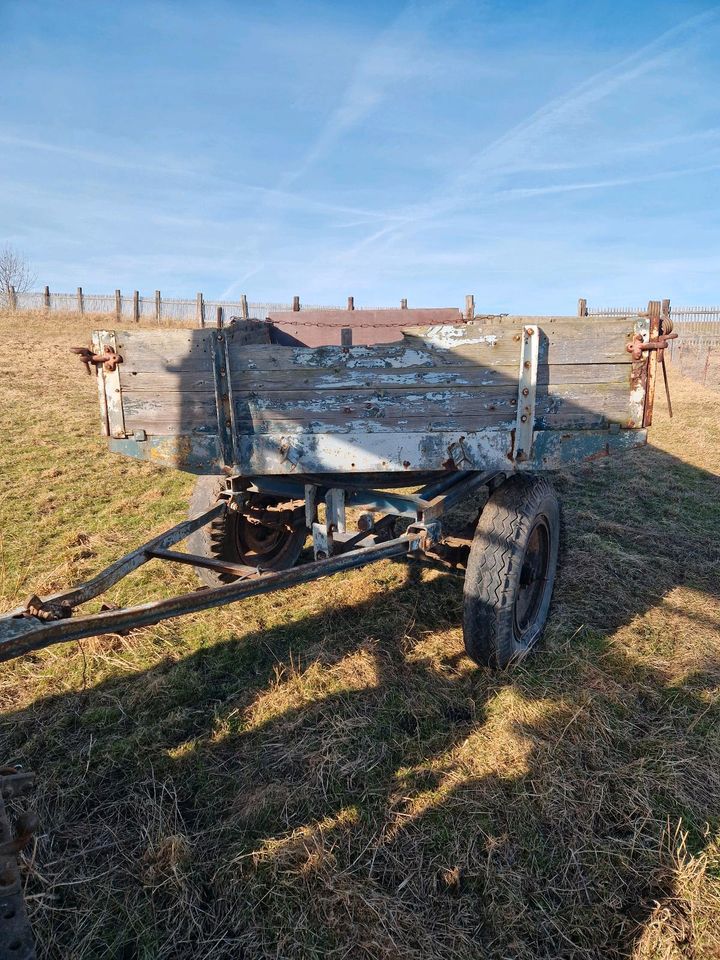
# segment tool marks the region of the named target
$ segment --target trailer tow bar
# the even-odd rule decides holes
[[[65,617],[55,620],[40,620],[24,609],[12,613],[0,620],[0,662],[33,650],[57,643],[127,630],[160,622],[173,617],[209,609],[253,596],[288,588],[322,577],[363,566],[370,563],[421,549],[426,541],[425,533],[419,532],[354,550],[323,560],[310,562],[288,570],[272,573],[238,570],[242,579],[219,587],[187,593],[168,599],[115,610],[107,610],[79,617]],[[158,550],[146,550],[146,559],[177,559],[176,555],[165,556]],[[44,602],[46,606],[65,603],[63,595],[50,598]],[[180,555],[183,559],[193,557],[189,562],[198,562],[192,555]]]
[[[423,556],[428,548],[442,540],[441,517],[460,501],[498,476],[494,473],[459,472],[440,484],[432,484],[416,495],[388,494],[376,491],[353,491],[346,499],[354,505],[377,505],[389,513],[375,524],[372,531],[349,536],[346,544],[338,543],[341,552],[284,570],[273,572],[169,549],[229,509],[228,499],[222,499],[209,510],[197,517],[180,523],[127,554],[81,586],[43,598],[33,595],[24,606],[0,617],[0,662],[53,644],[105,634],[118,634],[176,617],[217,607],[258,595],[288,588],[385,559],[406,556]],[[107,589],[151,559],[216,569],[237,577],[233,582],[127,608],[107,604],[98,612],[76,616],[76,608],[104,593]],[[416,516],[403,535],[387,540],[387,523],[393,515]]]

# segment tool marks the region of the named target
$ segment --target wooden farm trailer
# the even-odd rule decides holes
[[[644,445],[651,420],[657,370],[672,329],[667,302],[652,301],[646,314],[622,317],[498,316],[463,318],[457,310],[319,312],[234,321],[220,328],[96,331],[92,347],[76,351],[97,374],[102,428],[112,451],[199,475],[188,519],[133,551],[83,585],[45,598],[33,596],[25,606],[0,619],[0,659],[50,644],[97,634],[114,633],[286,587],[385,558],[407,556],[447,563],[465,570],[464,636],[468,654],[480,663],[502,667],[525,654],[539,637],[548,614],[557,561],[559,504],[544,473]],[[77,609],[152,558],[195,566],[207,589],[134,607],[79,614]],[[474,530],[451,537],[446,521],[450,509],[480,491],[486,497]],[[298,563],[309,532],[314,558]],[[187,538],[189,553],[172,549]],[[410,522],[398,533],[398,517]]]
[[[668,303],[651,302],[647,314],[623,317],[461,317],[458,311],[363,311],[276,316],[268,320],[241,320],[217,329],[97,331],[91,347],[76,350],[97,375],[102,429],[113,451],[200,475],[191,500],[190,519],[150,540],[80,586],[46,597],[32,596],[24,606],[0,618],[0,660],[54,643],[125,630],[290,586],[394,556],[436,561],[465,570],[463,629],[467,653],[479,663],[501,668],[526,654],[540,635],[548,614],[558,556],[559,503],[543,473],[643,445],[651,422],[657,370],[672,330]],[[3,804],[31,788],[32,776],[18,769],[0,768],[0,959],[34,956],[15,856],[35,829],[31,813],[19,817],[15,837]],[[82,616],[77,609],[151,559],[194,565],[206,589],[125,609],[109,607]],[[480,492],[485,496],[474,529],[456,536],[446,519],[454,506]],[[315,558],[298,563],[309,532]],[[187,539],[189,553],[172,549]]]

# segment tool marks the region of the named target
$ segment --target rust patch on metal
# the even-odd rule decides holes
[[[70,604],[59,602],[44,601],[34,594],[27,599],[25,610],[23,614],[26,617],[34,617],[44,621],[54,621],[67,618],[72,615],[72,607]]]
[[[6,801],[14,801],[27,794],[34,785],[34,775],[14,767],[0,767],[0,960],[12,957],[16,960],[34,960],[36,955],[23,897],[23,890],[17,856],[30,842],[38,824],[36,815],[28,810],[17,812],[12,819],[6,806]]]
[[[85,366],[89,376],[91,372],[91,366],[97,367],[102,366],[107,370],[111,372],[116,370],[118,364],[123,362],[122,356],[114,351],[108,344],[102,353],[94,353],[89,347],[74,347],[70,348],[70,352],[78,355],[81,361]]]

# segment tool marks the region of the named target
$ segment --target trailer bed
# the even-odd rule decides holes
[[[393,342],[351,345],[352,327],[348,327],[344,345],[302,346],[265,320],[240,320],[218,329],[95,331],[94,352],[117,355],[118,363],[98,365],[102,427],[114,451],[186,471],[238,475],[408,473],[502,468],[506,471],[551,469],[645,443],[648,418],[648,356],[635,360],[627,347],[651,332],[648,316],[608,317],[506,316],[399,328]]]

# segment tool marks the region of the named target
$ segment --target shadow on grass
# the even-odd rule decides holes
[[[694,941],[712,878],[698,886],[692,870],[718,826],[720,796],[717,689],[720,684],[716,621],[687,598],[719,598],[720,479],[651,449],[558,478],[566,509],[567,549],[544,649],[526,663],[500,675],[476,668],[460,653],[461,581],[408,566],[405,578],[391,565],[375,568],[373,599],[311,616],[204,648],[186,659],[101,684],[83,693],[58,693],[3,719],[4,755],[39,771],[45,791],[44,829],[28,890],[38,938],[47,957],[478,957],[551,958],[652,956],[653,937],[678,956],[711,956],[711,945]]]

